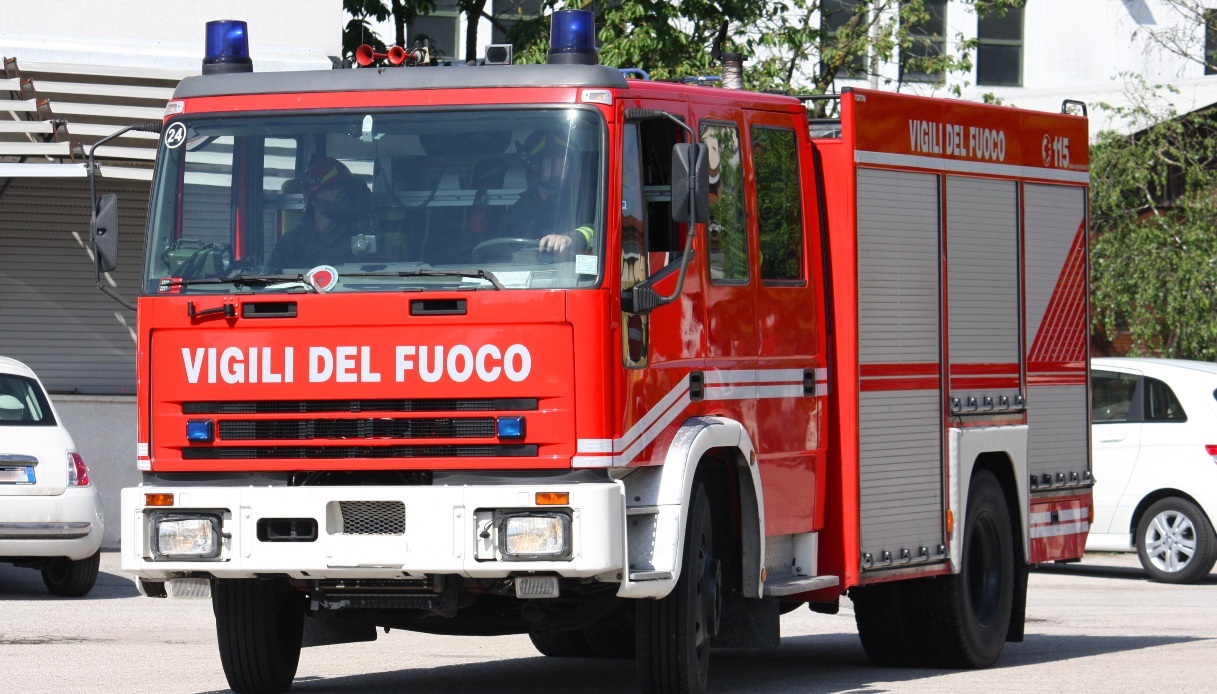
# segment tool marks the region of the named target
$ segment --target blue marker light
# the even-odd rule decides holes
[[[186,427],[186,437],[188,442],[193,443],[211,443],[214,439],[214,426],[212,420],[188,420]]]
[[[553,64],[582,64],[593,65],[598,64],[598,55],[595,45],[595,14],[587,10],[574,10],[568,9],[554,11],[551,21],[551,45],[546,62]]]
[[[246,22],[238,20],[218,20],[206,22],[206,34],[205,53],[202,65],[202,74],[219,74],[252,71],[252,62],[249,56],[248,27]]]
[[[496,423],[496,433],[499,438],[504,439],[517,439],[524,438],[525,434],[525,418],[522,416],[502,416],[497,418]]]

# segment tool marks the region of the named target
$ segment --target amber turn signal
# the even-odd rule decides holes
[[[569,505],[569,492],[537,492],[535,495],[535,503],[538,505]]]
[[[174,505],[174,493],[147,493],[145,496],[145,506],[156,506],[161,507]]]

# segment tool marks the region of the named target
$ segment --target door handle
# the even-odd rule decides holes
[[[1100,442],[1105,443],[1113,443],[1122,441],[1127,438],[1127,434],[1115,434],[1117,435],[1112,435],[1108,438],[1104,438],[1100,439]]]

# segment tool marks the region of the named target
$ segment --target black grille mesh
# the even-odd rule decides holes
[[[339,501],[343,533],[350,535],[403,535],[405,527],[404,504],[399,501]]]
[[[184,460],[291,459],[350,459],[361,458],[376,459],[399,458],[466,457],[536,457],[537,445],[484,445],[386,446],[275,446],[255,447],[249,446],[227,447],[186,448],[181,452]]]
[[[481,418],[391,419],[319,419],[297,420],[223,420],[219,422],[219,439],[226,441],[259,440],[364,439],[455,438],[491,438],[495,436],[494,418]]]

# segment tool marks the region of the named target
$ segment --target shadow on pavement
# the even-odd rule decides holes
[[[430,668],[406,669],[349,677],[297,679],[291,692],[335,692],[356,691],[367,694],[408,690],[428,692],[467,692],[490,691],[504,694],[573,691],[604,694],[635,691],[633,660],[536,657]],[[877,668],[869,663],[855,634],[830,634],[784,638],[780,649],[763,651],[728,650],[714,652],[711,663],[711,692],[868,692],[892,690],[891,684],[929,679],[956,672],[951,670]],[[1191,637],[1052,635],[1028,634],[1025,643],[1008,645],[996,668],[1013,668],[1102,654],[1117,653],[1199,640]],[[953,688],[948,682],[942,682],[944,690]]]
[[[1086,577],[1107,578],[1142,581],[1150,581],[1146,571],[1139,566],[1135,567],[1109,566],[1080,563],[1070,563],[1068,564],[1042,564],[1032,571],[1037,573]],[[1217,573],[1211,573],[1193,585],[1217,585]]]
[[[135,597],[139,594],[131,578],[124,574],[99,571],[95,587],[86,595],[79,598],[63,598],[52,595],[43,585],[40,570],[16,567],[11,564],[0,564],[0,601],[19,600],[68,600],[82,602]]]

